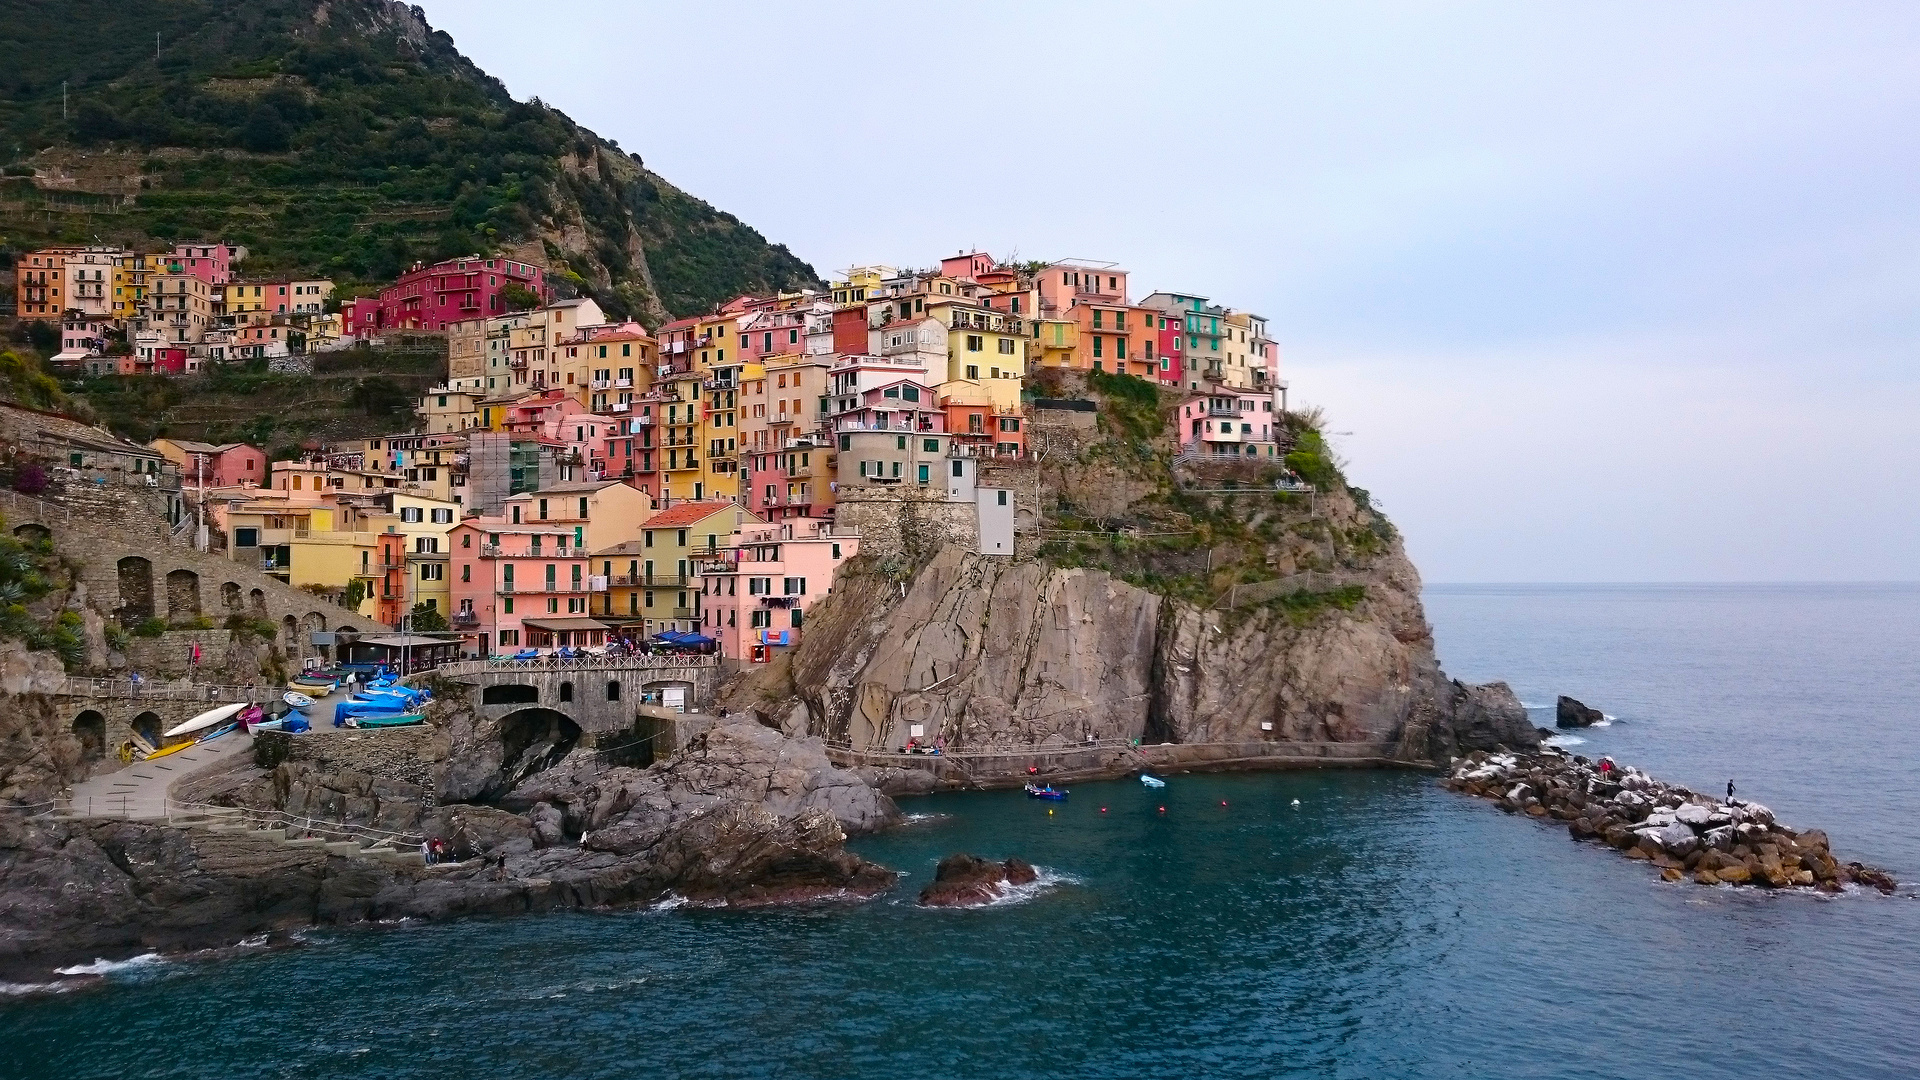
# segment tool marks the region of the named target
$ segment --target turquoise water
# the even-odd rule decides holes
[[[630,1076],[1553,1077],[1801,1075],[1912,1076],[1920,994],[1913,987],[1920,906],[1906,898],[1783,896],[1659,885],[1639,866],[1403,772],[1175,777],[1158,793],[1130,781],[1078,786],[1065,806],[994,793],[911,800],[915,825],[857,842],[864,854],[909,873],[897,894],[872,904],[738,914],[685,908],[317,932],[303,948],[206,963],[151,964],[117,973],[105,988],[0,1004],[0,1076],[200,1077]],[[1910,671],[1879,666],[1920,655],[1920,592],[1741,596],[1433,590],[1429,599],[1446,659],[1466,676],[1494,663],[1527,694],[1580,693],[1621,720],[1585,736],[1593,747],[1710,779],[1734,767],[1750,794],[1834,829],[1836,846],[1917,876],[1909,790],[1875,790],[1879,778],[1915,761],[1905,708]],[[943,853],[1017,854],[1045,868],[1052,884],[1017,903],[976,911],[920,911],[910,899]],[[1749,639],[1779,633],[1784,618],[1807,632],[1888,643],[1799,648],[1809,670],[1746,689],[1753,667],[1784,662]],[[1868,783],[1828,785],[1857,764]],[[1703,630],[1699,608],[1729,606]]]

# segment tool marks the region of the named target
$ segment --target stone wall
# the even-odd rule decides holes
[[[448,754],[448,741],[443,731],[431,724],[388,729],[316,729],[297,735],[275,731],[256,732],[254,744],[255,763],[263,769],[273,769],[284,763],[305,763],[324,773],[351,772],[405,783],[428,789],[433,787],[435,768]]]

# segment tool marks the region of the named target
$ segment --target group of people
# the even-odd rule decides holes
[[[1604,756],[1599,759],[1598,766],[1601,781],[1611,781],[1618,771],[1618,767],[1610,756]],[[1734,780],[1729,779],[1726,786],[1726,804],[1730,806],[1735,802],[1735,796],[1736,788]]]

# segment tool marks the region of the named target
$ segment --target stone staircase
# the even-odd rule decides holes
[[[348,827],[329,822],[307,821],[305,828],[289,822],[302,821],[280,812],[264,812],[225,807],[193,806],[174,810],[166,819],[171,826],[228,834],[238,834],[292,848],[321,848],[331,855],[372,859],[403,865],[424,866],[423,854],[414,846],[402,846],[406,837],[384,834],[336,840],[312,832],[342,832]],[[262,825],[256,818],[275,819],[278,823]]]

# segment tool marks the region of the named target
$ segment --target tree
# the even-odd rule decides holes
[[[240,129],[240,142],[246,149],[260,153],[281,151],[287,148],[291,132],[279,111],[270,105],[263,103],[256,106]]]
[[[448,623],[443,613],[423,602],[414,606],[410,611],[411,627],[414,631],[427,632],[440,632],[448,630]]]
[[[502,301],[508,311],[537,308],[540,304],[539,296],[532,290],[515,282],[510,282],[501,289]]]

